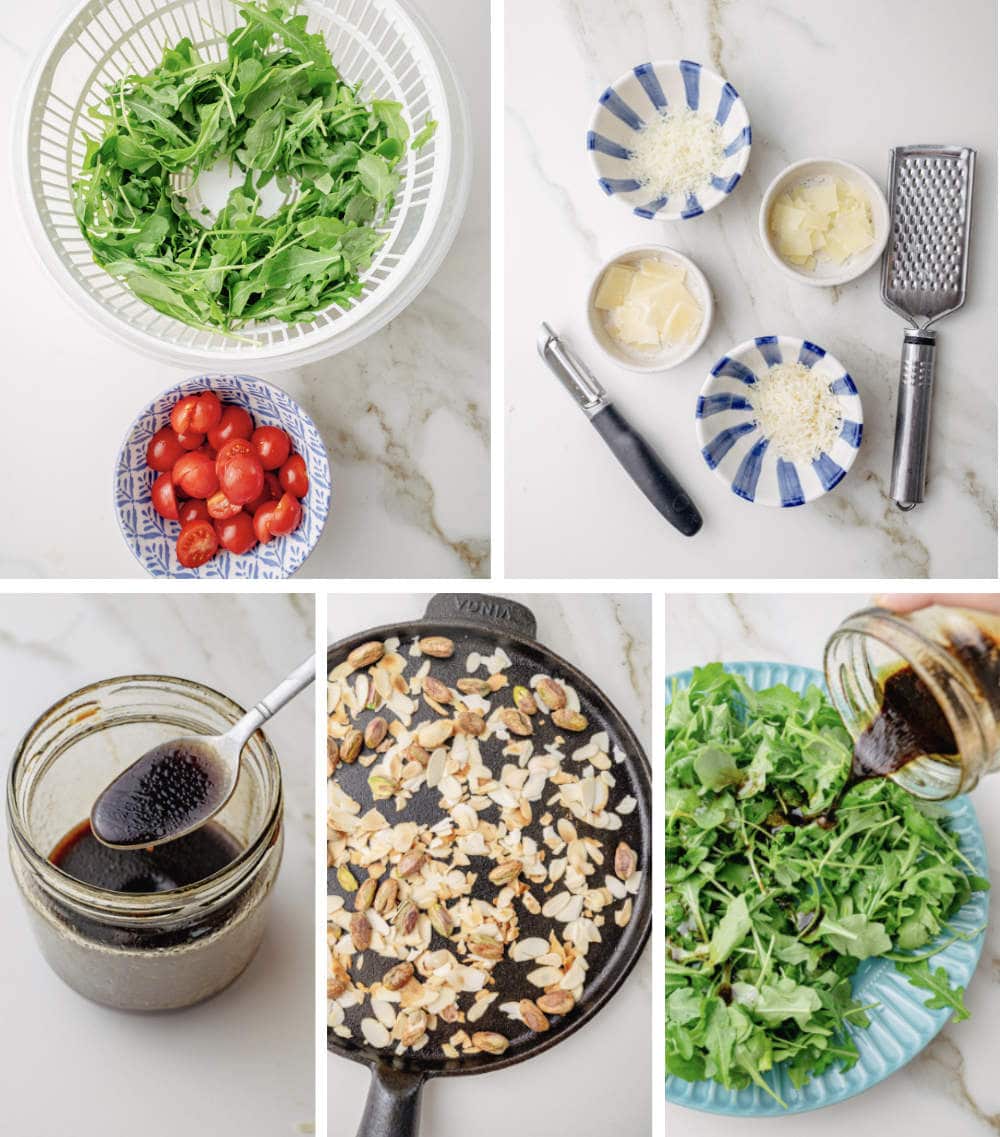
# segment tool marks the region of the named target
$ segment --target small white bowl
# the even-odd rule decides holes
[[[882,189],[868,173],[856,165],[839,159],[809,158],[795,162],[782,171],[768,186],[760,207],[758,226],[760,239],[768,256],[783,274],[802,283],[817,287],[827,287],[844,284],[862,275],[880,259],[889,235],[890,221],[888,204]],[[768,222],[773,205],[779,195],[799,184],[819,177],[839,177],[862,190],[871,204],[875,240],[868,249],[854,255],[842,265],[819,261],[813,271],[783,260],[772,238]]]
[[[593,338],[607,356],[622,367],[636,372],[651,373],[667,371],[686,361],[700,349],[708,335],[714,312],[714,303],[707,279],[695,263],[683,254],[666,246],[656,245],[642,245],[624,249],[604,263],[594,278],[587,298],[587,319]],[[616,341],[606,329],[602,315],[596,308],[594,303],[603,275],[615,264],[636,264],[645,259],[661,259],[680,265],[686,272],[685,285],[699,303],[703,314],[701,327],[691,343],[675,345],[655,353],[647,353],[630,349]]]

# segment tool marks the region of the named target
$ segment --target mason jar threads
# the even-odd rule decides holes
[[[933,606],[903,616],[872,607],[845,618],[826,644],[825,673],[831,697],[855,743],[855,776],[873,773],[889,776],[912,795],[938,801],[971,791],[982,776],[1000,767],[1000,616],[969,609]]]
[[[98,1003],[126,1010],[158,1010],[185,1007],[210,997],[231,983],[252,960],[264,932],[267,900],[278,871],[283,846],[281,777],[277,758],[265,735],[258,730],[245,748],[235,792],[211,824],[216,825],[216,870],[198,880],[198,864],[181,865],[174,879],[131,879],[121,892],[79,879],[53,862],[68,866],[97,794],[125,767],[154,745],[182,735],[223,733],[244,713],[237,703],[201,684],[164,676],[134,676],[105,680],[72,693],[50,708],[30,727],[14,755],[7,786],[8,844],[11,863],[40,950],[53,970],[72,988]]]

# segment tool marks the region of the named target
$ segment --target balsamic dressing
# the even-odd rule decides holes
[[[191,741],[180,744],[169,742],[153,748],[127,769],[100,795],[92,811],[93,831],[100,840],[110,845],[125,846],[145,846],[163,840],[173,833],[189,829],[214,812],[222,802],[227,786],[225,772],[214,752]]]

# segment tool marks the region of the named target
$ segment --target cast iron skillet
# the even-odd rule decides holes
[[[554,1046],[593,1018],[623,983],[639,957],[651,930],[651,795],[649,762],[637,737],[599,688],[576,668],[535,641],[536,618],[525,606],[510,600],[478,594],[441,594],[430,599],[424,619],[369,629],[328,647],[328,671],[344,660],[352,649],[367,641],[399,636],[404,656],[413,638],[441,634],[455,641],[455,653],[449,660],[433,659],[431,673],[453,687],[457,678],[466,675],[465,660],[472,650],[488,656],[500,645],[513,662],[506,672],[511,685],[527,685],[532,674],[545,673],[563,679],[576,689],[590,726],[578,736],[570,736],[567,752],[601,729],[626,752],[624,762],[611,765],[616,781],[612,803],[629,793],[638,800],[636,810],[624,817],[622,829],[612,832],[580,827],[581,834],[602,839],[608,873],[616,844],[623,839],[635,850],[644,875],[629,924],[622,930],[615,925],[608,908],[601,943],[591,945],[587,958],[590,967],[581,1002],[565,1017],[552,1019],[551,1030],[537,1035],[497,1010],[500,1003],[541,994],[523,978],[528,968],[504,960],[492,971],[501,995],[471,1030],[499,1031],[512,1040],[504,1055],[481,1054],[454,1060],[443,1057],[435,1046],[398,1058],[392,1050],[380,1051],[360,1041],[361,1007],[350,1008],[346,1019],[359,1041],[345,1041],[328,1028],[328,1049],[370,1067],[373,1077],[358,1137],[416,1137],[421,1093],[426,1078],[479,1073],[511,1066]],[[367,781],[369,769],[356,763],[338,766],[335,776],[347,793],[366,809],[373,803]],[[425,789],[412,798],[400,820],[440,821],[439,792]],[[520,911],[521,937],[546,935],[552,921]],[[387,961],[366,952],[360,978],[366,983],[373,983],[388,967]],[[502,744],[494,741],[483,746],[484,759],[493,764]],[[473,895],[492,898],[497,886],[476,884]],[[343,894],[332,868],[328,872],[328,894]],[[542,827],[535,821],[526,833],[540,840]],[[362,726],[376,711],[360,715]],[[443,946],[436,934],[431,949]]]

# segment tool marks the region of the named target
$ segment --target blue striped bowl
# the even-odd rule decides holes
[[[853,380],[841,363],[816,344],[794,337],[768,335],[749,340],[732,349],[715,364],[701,391],[696,407],[696,427],[702,454],[709,467],[731,487],[733,493],[747,501],[770,506],[793,507],[809,502],[834,489],[850,468],[860,447],[863,430],[863,414],[861,400]],[[769,367],[782,362],[800,362],[829,378],[831,392],[839,398],[843,413],[843,429],[829,453],[824,452],[810,463],[793,463],[777,456],[755,422],[746,392]]]
[[[925,1004],[931,993],[912,987],[891,961],[880,957],[863,960],[852,978],[853,996],[869,1008],[870,1025],[866,1028],[849,1028],[861,1056],[855,1065],[845,1072],[836,1064],[797,1090],[780,1064],[761,1076],[787,1104],[787,1110],[756,1085],[739,1091],[727,1090],[713,1080],[689,1082],[672,1075],[665,1078],[665,1095],[668,1102],[711,1113],[751,1117],[769,1117],[814,1110],[854,1097],[889,1077],[923,1050],[950,1018],[950,1009],[929,1009]],[[989,918],[989,893],[975,893],[951,921],[953,929],[969,937],[946,945],[929,960],[932,968],[944,967],[953,984],[969,986],[985,942],[984,928]],[[825,690],[824,674],[813,669],[777,663],[750,662],[725,664],[727,671],[743,676],[756,691],[781,683],[802,694],[813,684]],[[990,877],[985,842],[970,798],[960,797],[936,806],[948,814],[948,825],[978,876]],[[666,697],[670,702],[673,679],[682,687],[689,685],[693,674],[687,670],[667,678]]]
[[[696,62],[685,60],[667,60],[640,64],[617,79],[600,98],[587,135],[587,146],[599,183],[604,192],[630,207],[638,217],[667,221],[687,219],[701,215],[726,200],[738,184],[746,168],[751,148],[751,129],[746,105],[731,84]],[[629,168],[636,133],[668,107],[682,105],[711,114],[721,127],[725,158],[704,191],[686,198],[655,196],[632,175]]]
[[[117,458],[114,489],[116,513],[122,537],[137,561],[151,576],[194,579],[283,579],[297,571],[318,543],[328,515],[331,498],[330,470],[325,446],[310,416],[284,391],[260,379],[242,375],[216,374],[191,377],[161,393],[140,412],[128,431]],[[246,554],[236,555],[222,549],[208,562],[196,570],[183,567],[175,557],[179,523],[164,518],[152,507],[151,486],[157,475],[146,466],[146,448],[154,432],[169,424],[170,411],[180,397],[212,389],[224,403],[243,406],[253,417],[255,427],[270,425],[282,428],[292,439],[293,449],[305,459],[309,478],[309,491],[302,501],[303,519],[294,533],[257,545]]]

